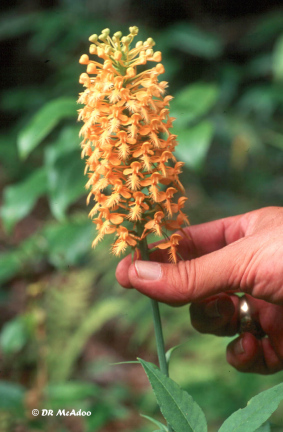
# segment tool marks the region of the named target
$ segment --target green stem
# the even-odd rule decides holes
[[[154,328],[156,341],[157,351],[160,369],[163,374],[169,377],[167,361],[166,361],[164,340],[161,320],[159,307],[159,303],[155,300],[151,299],[151,303],[153,315]],[[147,243],[146,238],[145,238],[139,242],[139,248],[141,255],[142,260],[149,261],[149,251]],[[142,224],[138,224],[137,228],[139,236],[142,236],[143,228]],[[167,424],[169,432],[174,432],[170,425]]]
[[[169,376],[168,369],[168,367],[165,355],[165,351],[163,334],[161,320],[160,316],[159,303],[155,300],[151,299],[151,303],[153,315],[155,333],[157,349],[159,364],[161,372],[167,376]]]

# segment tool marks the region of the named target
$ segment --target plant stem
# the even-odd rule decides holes
[[[151,303],[153,315],[154,328],[156,341],[157,351],[160,369],[163,374],[169,377],[167,361],[166,361],[164,340],[161,320],[159,307],[159,303],[155,300],[151,299]],[[139,242],[139,248],[141,255],[142,260],[149,261],[149,252],[146,237]],[[139,236],[141,236],[143,231],[143,226],[139,223],[137,227]],[[167,424],[168,428],[168,432],[174,432],[170,425]]]
[[[165,351],[163,334],[161,320],[160,316],[159,303],[155,300],[151,299],[151,303],[152,309],[153,314],[154,326],[156,341],[159,364],[161,372],[167,376],[169,376],[168,369],[168,367],[165,355]]]

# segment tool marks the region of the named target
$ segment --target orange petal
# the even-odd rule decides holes
[[[124,219],[123,217],[117,214],[112,214],[110,217],[110,221],[115,224],[117,225],[122,223]]]
[[[135,240],[129,236],[128,238],[127,236],[127,240],[126,240],[129,245],[131,246],[135,246],[137,244],[136,240]]]
[[[157,248],[162,249],[166,249],[170,247],[171,247],[171,243],[169,240],[169,242],[158,244],[160,245],[156,245]]]
[[[125,169],[123,172],[123,174],[127,175],[131,174],[133,170],[131,169]]]
[[[148,229],[150,229],[154,226],[155,222],[154,220],[151,220],[145,224],[144,227]]]
[[[131,193],[127,191],[121,191],[120,193],[123,197],[127,199],[131,198]]]
[[[152,183],[150,179],[144,179],[146,180],[141,180],[140,183],[142,186],[148,186]]]

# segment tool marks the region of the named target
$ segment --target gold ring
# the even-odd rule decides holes
[[[250,305],[249,304],[247,297],[245,295],[240,298],[239,303],[239,308],[240,328],[239,333],[241,334],[247,332],[253,334],[257,339],[261,339],[266,335],[265,333],[258,322],[253,319]]]

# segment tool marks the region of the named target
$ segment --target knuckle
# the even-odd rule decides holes
[[[179,295],[179,299],[187,302],[191,301],[194,297],[195,277],[196,272],[195,271],[195,264],[193,259],[189,261],[181,261],[175,265],[175,269],[172,273],[171,283],[174,290]]]

